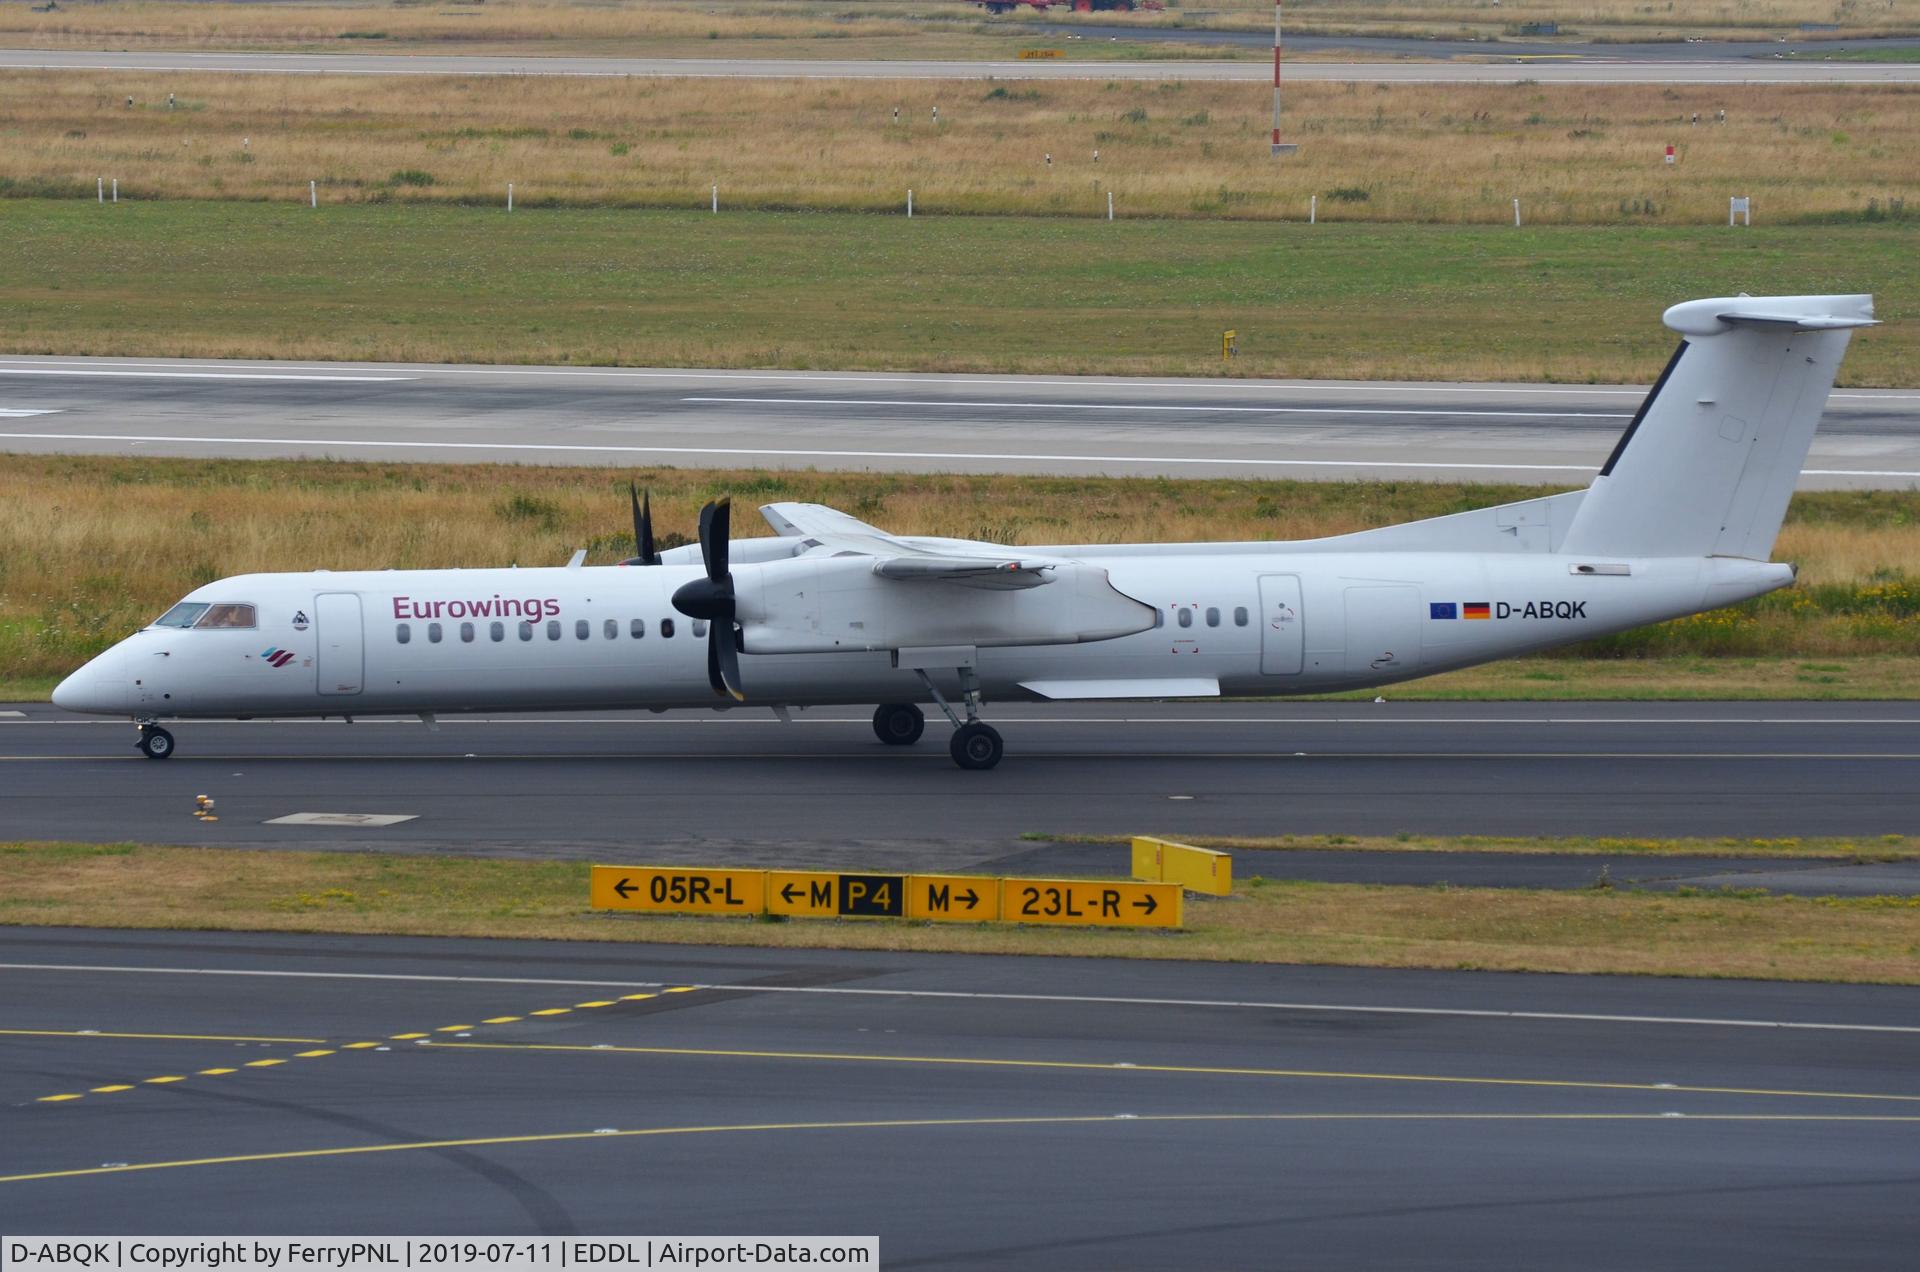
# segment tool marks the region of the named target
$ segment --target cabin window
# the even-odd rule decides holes
[[[1193,611],[1187,607],[1180,607],[1177,612],[1177,621],[1179,626],[1183,628],[1190,628],[1193,624]]]
[[[603,631],[605,639],[614,640],[618,638],[619,630],[618,620],[609,618],[604,621]]]
[[[518,631],[519,639],[524,642],[533,640],[534,627],[532,622],[523,620],[518,625]]]
[[[437,622],[433,622],[428,625],[427,632],[429,643],[441,643],[443,635],[443,625]]]
[[[460,635],[462,643],[472,643],[475,638],[475,628],[473,623],[469,622],[463,622],[460,626]]]
[[[401,623],[396,625],[396,638],[398,643],[404,645],[409,643],[411,638],[410,625],[406,623]]]
[[[644,620],[636,618],[630,621],[630,637],[634,639],[644,638],[646,627]]]
[[[250,629],[256,627],[255,608],[252,604],[214,604],[208,608],[205,614],[193,625],[197,628]]]
[[[1206,611],[1206,623],[1209,628],[1219,627],[1221,622],[1221,612],[1218,607],[1208,607]]]
[[[708,629],[708,624],[707,620],[695,619],[692,623],[692,635],[695,637],[704,637]]]
[[[1234,624],[1239,627],[1244,627],[1248,626],[1250,619],[1248,607],[1241,606],[1234,609]]]
[[[191,627],[198,618],[210,608],[209,604],[201,603],[183,602],[177,604],[155,621],[155,626],[182,628]]]
[[[673,618],[663,618],[659,623],[659,635],[664,639],[672,638],[675,633],[675,624]]]
[[[553,641],[561,640],[562,633],[562,626],[559,620],[553,619],[547,622],[546,626],[548,638]]]
[[[504,624],[499,621],[495,621],[490,624],[490,639],[495,642],[500,642],[504,640]]]
[[[576,639],[584,641],[589,639],[591,631],[589,620],[578,619],[575,625],[575,631]]]

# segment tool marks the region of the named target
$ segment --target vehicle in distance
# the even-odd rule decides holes
[[[636,568],[583,567],[583,552],[566,568],[249,574],[209,583],[58,685],[53,702],[76,712],[131,716],[147,756],[171,756],[175,741],[160,720],[641,708],[878,703],[873,728],[890,745],[917,742],[930,702],[952,723],[951,756],[965,769],[993,768],[1003,741],[978,715],[985,698],[1149,699],[1301,694],[1370,687],[1538,650],[1732,604],[1790,584],[1794,569],[1768,558],[1853,328],[1873,324],[1870,295],[1705,299],[1673,306],[1664,321],[1684,338],[1589,488],[1417,522],[1309,541],[1020,546],[892,534],[821,505],[772,503],[761,510],[776,535],[733,541],[727,501],[703,509],[700,544],[654,553],[650,513],[635,499]]]

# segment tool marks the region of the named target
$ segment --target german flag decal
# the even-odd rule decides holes
[[[1467,620],[1491,620],[1490,602],[1465,602],[1463,606],[1463,618]]]

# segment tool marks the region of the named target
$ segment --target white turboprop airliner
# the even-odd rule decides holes
[[[1300,694],[1374,686],[1529,652],[1732,604],[1791,584],[1793,567],[1767,560],[1853,328],[1873,324],[1870,295],[1700,299],[1665,311],[1682,342],[1590,488],[1418,522],[1303,542],[1037,546],[895,536],[821,505],[773,504],[761,509],[777,536],[731,542],[727,501],[703,509],[700,544],[654,554],[649,514],[634,507],[640,568],[565,568],[254,574],[211,582],[59,684],[52,701],[71,711],[133,717],[148,757],[170,757],[175,744],[160,719],[342,716],[585,709],[763,705],[878,703],[873,728],[888,745],[917,742],[929,700],[954,724],[950,753],[962,768],[991,769],[1003,754],[1000,735],[977,717],[984,698],[1131,699]]]

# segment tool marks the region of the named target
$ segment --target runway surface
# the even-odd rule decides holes
[[[1068,60],[986,61],[775,59],[689,59],[480,55],[326,54],[218,52],[124,52],[0,49],[0,69],[383,75],[397,74],[620,77],[625,76],[714,78],[1025,79],[1114,81],[1151,80],[1270,81],[1271,63],[1264,61],[1072,61]],[[1296,81],[1403,83],[1679,84],[1887,84],[1920,82],[1920,63],[1850,63],[1779,59],[1711,60],[1704,56],[1698,61],[1569,61],[1517,59],[1494,62],[1291,62],[1286,77]]]
[[[1892,988],[617,945],[0,929],[0,1226],[12,1233],[879,1233],[885,1268],[1088,1268],[1281,1266],[1830,1268],[1895,1266],[1920,1234],[1912,1205],[1920,1108],[1920,990]]]
[[[1640,387],[1177,379],[71,358],[0,356],[0,451],[594,464],[1141,475],[1485,480],[1580,486],[1591,479],[1645,395]],[[1839,389],[1833,394],[1801,480],[1801,488],[1907,488],[1920,481],[1920,389]]]
[[[549,855],[603,860],[941,869],[979,866],[1031,848],[1021,834],[1278,836],[1285,833],[1768,837],[1912,833],[1920,810],[1920,707],[1909,703],[1279,703],[989,704],[986,715],[1006,737],[1006,759],[991,774],[960,771],[950,761],[937,715],[918,747],[885,748],[873,738],[866,709],[813,709],[784,725],[762,710],[442,720],[438,734],[413,721],[178,723],[176,759],[141,758],[129,723],[68,716],[46,705],[18,705],[0,719],[0,763],[9,837]],[[413,818],[387,828],[265,824],[293,813],[365,813]],[[215,797],[221,820],[209,826],[192,818],[195,794]]]

